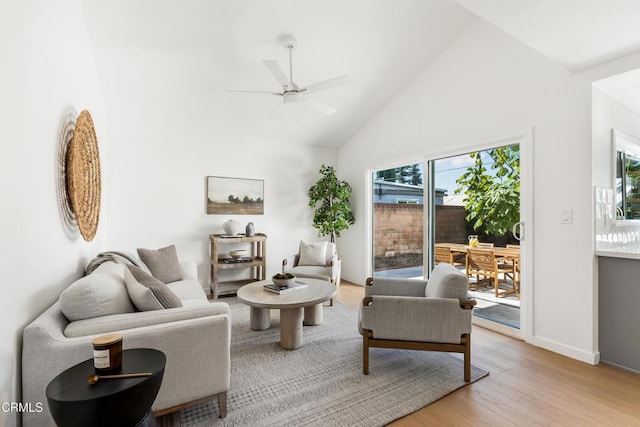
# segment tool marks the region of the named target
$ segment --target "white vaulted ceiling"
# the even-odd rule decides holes
[[[640,16],[640,2],[636,0],[454,0],[457,3],[541,53],[552,61],[562,65],[570,71],[575,72],[632,52],[640,49],[640,28],[638,24]]]
[[[189,96],[179,97],[185,105],[190,98],[198,106],[180,105],[175,108],[198,108],[193,113],[216,122],[217,129],[234,135],[236,140],[278,140],[294,143],[336,147],[343,143],[410,81],[414,78],[474,20],[475,16],[451,1],[431,0],[198,0],[179,1],[159,0],[132,1],[128,0],[87,1],[84,6],[90,38],[95,49],[108,107],[126,103],[131,91],[124,92],[120,70],[132,69],[135,74],[147,73],[161,91],[180,90]],[[298,46],[294,52],[295,79],[301,86],[345,74],[350,76],[350,85],[316,94],[315,98],[336,108],[335,115],[327,116],[299,103],[283,105],[271,120],[270,115],[280,100],[272,95],[228,93],[226,89],[279,90],[279,86],[262,63],[263,58],[277,60],[286,71],[288,52],[277,42],[280,35],[289,33],[296,37]],[[153,61],[132,63],[136,50],[155,57]],[[116,70],[118,81],[108,70]],[[180,58],[180,63],[170,63],[174,58]],[[176,88],[175,79],[183,82]]]
[[[640,47],[640,2],[630,0],[321,0],[85,0],[83,4],[89,35],[96,56],[108,113],[127,106],[147,109],[134,98],[155,93],[151,102],[167,110],[156,121],[178,116],[211,126],[218,135],[232,135],[235,141],[278,141],[338,148],[422,71],[479,17],[491,23],[572,72],[636,50]],[[351,84],[316,94],[315,98],[336,108],[335,115],[327,116],[299,103],[283,105],[273,117],[269,117],[280,100],[272,95],[229,93],[228,89],[279,90],[278,84],[262,64],[263,59],[277,60],[286,71],[288,53],[277,41],[285,33],[297,37],[298,46],[294,53],[295,81],[304,85],[344,74],[350,75]]]

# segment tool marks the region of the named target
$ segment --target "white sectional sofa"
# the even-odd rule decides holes
[[[72,366],[93,357],[92,340],[97,336],[110,332],[120,332],[123,336],[123,348],[153,348],[164,352],[167,360],[162,385],[152,408],[156,415],[164,414],[203,400],[217,398],[222,416],[226,416],[226,395],[230,382],[230,352],[231,322],[229,306],[223,302],[209,302],[197,278],[196,264],[181,261],[182,280],[166,284],[182,302],[183,307],[149,311],[137,311],[129,299],[124,281],[124,265],[110,261],[103,263],[89,275],[84,277],[83,288],[66,294],[25,328],[23,335],[22,374],[23,402],[42,403],[45,409],[40,413],[24,413],[22,426],[55,426],[49,413],[45,393],[46,386],[57,375]],[[70,313],[70,296],[83,300],[72,317],[83,317],[70,321],[64,312]],[[91,310],[99,315],[86,318]]]

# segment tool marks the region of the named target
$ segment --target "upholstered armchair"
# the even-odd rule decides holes
[[[285,258],[282,262],[282,273],[291,273],[300,278],[310,278],[328,281],[333,284],[338,288],[340,284],[341,261],[337,253],[335,243],[325,241],[321,242],[309,243],[301,241],[298,253]],[[330,301],[330,305],[333,305],[333,297]]]
[[[423,280],[382,278],[367,279],[364,298],[360,308],[359,321],[359,330],[363,337],[363,374],[369,374],[369,348],[373,347],[406,349],[430,351],[456,352],[464,354],[464,381],[470,382],[470,367],[471,321],[472,309],[476,302],[467,295],[468,281],[466,275],[451,265],[442,262],[434,268],[428,281]]]

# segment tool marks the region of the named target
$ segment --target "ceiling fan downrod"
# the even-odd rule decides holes
[[[297,86],[293,80],[293,72],[292,57],[293,49],[297,46],[297,42],[294,36],[290,35],[284,35],[281,40],[284,47],[288,49],[289,53],[289,77],[290,89],[297,90]]]

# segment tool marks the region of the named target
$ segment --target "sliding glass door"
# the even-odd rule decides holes
[[[516,139],[487,149],[376,170],[371,173],[372,238],[373,277],[422,278],[427,276],[434,265],[443,262],[452,264],[469,277],[471,295],[479,301],[473,315],[480,322],[497,322],[499,326],[517,331],[520,327],[521,280],[524,260],[520,255],[519,236],[512,231],[520,222],[520,142]],[[496,269],[482,270],[469,255],[469,249],[473,249],[474,257],[485,256],[495,260]],[[471,246],[469,236],[475,236]]]

